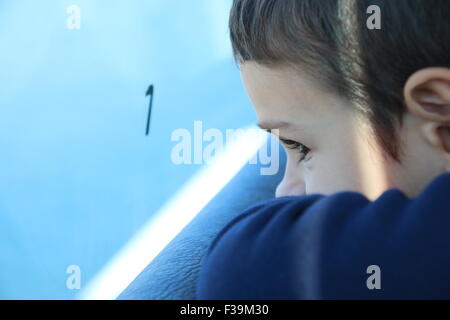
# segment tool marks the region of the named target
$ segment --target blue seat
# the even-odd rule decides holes
[[[261,165],[245,165],[240,171],[198,214],[155,258],[119,296],[118,299],[125,300],[185,300],[196,299],[195,291],[201,262],[211,242],[221,229],[232,219],[248,207],[260,201],[273,198],[276,186],[281,181],[286,160],[286,154],[280,149],[280,169],[276,175],[264,176],[260,174]]]

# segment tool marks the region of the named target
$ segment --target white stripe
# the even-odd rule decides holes
[[[254,155],[267,139],[267,133],[255,134],[255,127],[244,129],[245,133],[227,146],[222,154],[218,156],[214,164],[206,165],[177,192],[141,229],[107,264],[80,293],[77,298],[90,300],[103,299],[107,300],[116,298],[139,274],[167,245],[239,171]]]

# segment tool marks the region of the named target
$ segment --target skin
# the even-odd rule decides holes
[[[352,104],[329,90],[324,90],[319,84],[303,75],[297,70],[286,66],[268,67],[250,61],[241,64],[241,74],[244,85],[254,106],[260,125],[263,129],[274,129],[272,133],[281,139],[287,153],[287,164],[284,176],[276,191],[276,196],[297,196],[314,193],[329,194],[341,191],[357,191],[373,201],[388,189],[398,188],[409,197],[416,197],[426,185],[439,175],[450,171],[450,68],[426,68],[412,75],[405,85],[404,96],[408,111],[404,116],[404,125],[397,129],[403,153],[400,164],[388,156],[378,144],[370,125],[356,110]],[[286,144],[283,140],[291,140],[305,145],[310,151],[306,154],[300,150],[291,148],[293,141]]]

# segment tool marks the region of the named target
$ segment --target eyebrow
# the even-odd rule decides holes
[[[278,129],[287,128],[292,126],[292,124],[288,122],[280,121],[282,122],[266,122],[258,123],[257,126],[262,129],[267,131],[268,130]]]

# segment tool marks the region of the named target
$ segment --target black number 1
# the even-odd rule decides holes
[[[152,105],[154,92],[154,87],[153,85],[154,84],[150,85],[146,93],[146,96],[150,96],[149,108],[148,115],[147,126],[146,131],[146,135],[148,136],[150,128],[150,122],[152,109]]]

